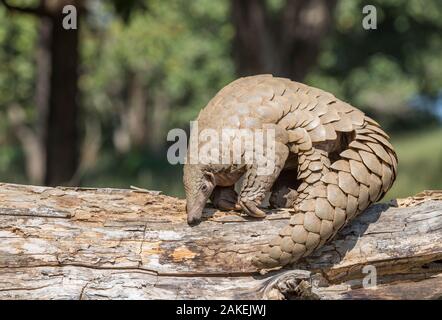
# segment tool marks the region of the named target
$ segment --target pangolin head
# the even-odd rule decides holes
[[[201,165],[193,164],[184,164],[184,171],[183,180],[186,196],[186,203],[187,221],[189,225],[194,225],[200,222],[203,210],[205,205],[216,185],[213,173],[204,170]]]

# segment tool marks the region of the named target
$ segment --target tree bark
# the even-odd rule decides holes
[[[260,275],[250,260],[288,221],[289,210],[272,210],[265,220],[257,220],[231,212],[220,212],[210,208],[205,210],[203,223],[191,228],[186,223],[183,200],[161,195],[156,192],[110,189],[56,188],[0,184],[0,299],[176,299],[191,298],[272,299],[295,298],[315,299],[402,298],[433,299],[442,297],[442,210],[441,193],[435,193],[414,206],[396,208],[385,204],[377,204],[355,219],[331,242],[290,269],[272,270]],[[377,269],[377,287],[365,289],[361,284],[365,276],[364,267],[368,265]]]
[[[321,42],[329,30],[331,23],[333,11],[337,0],[287,0],[282,8],[275,13],[266,6],[266,1],[256,0],[231,0],[232,21],[236,31],[233,48],[238,74],[243,76],[266,73],[289,78],[293,80],[300,81],[305,77],[307,73],[314,65],[320,52]]]

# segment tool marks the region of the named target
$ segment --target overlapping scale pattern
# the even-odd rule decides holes
[[[380,127],[376,121],[368,117],[361,111],[338,99],[331,94],[287,79],[273,77],[269,75],[261,75],[237,80],[220,91],[200,115],[200,120],[205,121],[212,112],[218,112],[226,121],[220,121],[220,126],[229,126],[239,128],[255,128],[273,125],[279,130],[278,142],[286,145],[292,154],[296,154],[298,159],[298,178],[301,182],[297,190],[298,195],[295,201],[293,214],[288,225],[264,248],[253,262],[263,269],[292,263],[309,254],[330,239],[350,220],[363,211],[371,204],[382,198],[395,180],[397,168],[397,158],[388,136]]]

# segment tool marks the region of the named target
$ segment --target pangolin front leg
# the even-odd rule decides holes
[[[270,189],[279,175],[285,163],[289,153],[288,147],[283,143],[276,141],[275,146],[275,159],[267,159],[274,163],[272,172],[268,174],[259,174],[258,168],[259,168],[258,164],[252,164],[247,166],[240,194],[239,204],[245,213],[251,216],[261,218],[265,217],[266,215],[258,206],[260,205],[266,194]]]
[[[217,209],[224,210],[239,210],[242,208],[238,204],[238,195],[235,190],[233,185],[228,187],[216,186],[210,197],[211,202]]]

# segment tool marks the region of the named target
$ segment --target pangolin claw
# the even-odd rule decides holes
[[[266,217],[266,213],[260,209],[258,207],[253,201],[247,200],[246,201],[240,200],[240,205],[242,209],[247,215],[258,218],[264,218]]]

